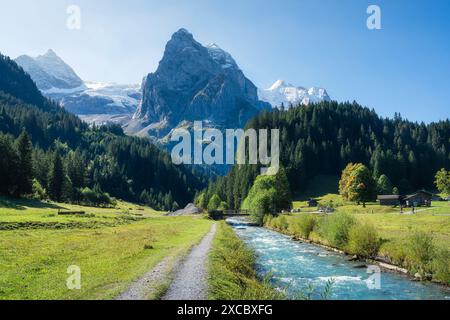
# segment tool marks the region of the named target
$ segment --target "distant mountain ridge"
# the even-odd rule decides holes
[[[45,54],[34,58],[27,55],[22,55],[15,59],[15,60],[33,79],[38,87],[44,94],[48,93],[52,93],[56,91],[65,91],[69,93],[79,91],[86,89],[83,82],[69,65],[68,65],[60,58],[56,54],[53,50],[49,49]]]
[[[129,133],[134,134],[154,136],[161,138],[179,125],[198,120],[207,122],[212,126],[233,128],[244,127],[246,122],[262,110],[271,108],[269,104],[259,100],[256,86],[245,76],[231,55],[216,45],[204,46],[195,40],[192,34],[185,29],[181,29],[174,34],[166,46],[165,52],[157,70],[146,77],[143,83],[143,97],[131,123],[124,129]]]
[[[67,110],[78,115],[98,115],[98,114],[114,116],[120,114],[133,114],[137,107],[141,98],[140,89],[140,85],[124,85],[109,83],[99,83],[83,81],[70,66],[61,59],[54,51],[50,49],[43,55],[34,58],[26,55],[22,55],[14,60],[32,77],[40,91],[46,96],[59,102]],[[104,122],[108,122],[107,116]],[[84,118],[89,121],[89,117]]]
[[[259,89],[258,94],[260,99],[271,104],[275,108],[279,108],[283,105],[286,109],[292,106],[303,105],[308,105],[312,103],[319,103],[325,101],[330,102],[331,100],[327,92],[324,88],[313,87],[308,89],[307,88],[295,86],[282,80],[277,80],[269,89]]]
[[[257,115],[260,111],[275,108],[305,105],[332,100],[325,89],[316,87],[308,88],[295,86],[281,80],[276,81],[272,87],[267,89],[258,89],[244,74],[231,54],[214,44],[204,46],[195,40],[192,34],[185,29],[180,29],[172,35],[166,46],[164,54],[156,71],[147,75],[141,85],[126,85],[83,81],[70,66],[51,49],[44,54],[34,58],[26,55],[19,56],[16,61],[31,77],[45,96],[57,101],[67,110],[79,116],[86,122],[100,124],[114,123],[121,125],[127,134],[154,138],[163,144],[167,143],[173,130],[179,127],[192,128],[194,120],[202,120],[207,127],[228,128],[243,128],[248,120]]]

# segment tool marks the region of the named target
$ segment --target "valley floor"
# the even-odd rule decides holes
[[[126,290],[144,274],[166,259],[175,259],[184,255],[196,244],[200,241],[211,228],[212,222],[201,217],[164,217],[160,212],[126,203],[120,203],[115,209],[88,208],[69,205],[0,198],[0,299],[113,299]],[[67,281],[71,275],[67,273],[70,266],[78,266],[81,272],[81,290],[68,290]],[[58,216],[57,212],[63,208],[71,211],[84,210],[87,214],[82,216]],[[156,298],[163,288],[148,288],[155,296],[150,295],[146,298]],[[154,286],[162,286],[162,282],[155,282]]]

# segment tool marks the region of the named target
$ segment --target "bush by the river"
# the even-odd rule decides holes
[[[346,213],[338,213],[326,216],[322,219],[320,224],[319,231],[320,235],[331,245],[338,248],[343,248],[347,245],[349,236],[350,229],[357,223],[355,218],[351,215]]]
[[[348,251],[353,254],[366,258],[375,258],[378,254],[381,244],[381,240],[378,235],[377,231],[373,225],[365,223],[363,224],[357,223],[352,226],[349,231],[348,240]]]
[[[432,235],[424,232],[416,232],[410,237],[409,244],[409,262],[412,269],[422,274],[429,273],[431,270],[431,265],[435,251],[434,241]]]
[[[435,256],[432,263],[433,279],[441,282],[450,285],[450,251],[445,248],[440,248],[435,251]]]
[[[388,246],[388,252],[381,248],[382,241],[375,226],[371,224],[359,222],[353,215],[345,213],[337,213],[332,215],[321,215],[303,214],[299,216],[273,216],[269,215],[264,217],[264,225],[271,229],[305,239],[311,239],[331,245],[348,253],[357,255],[363,258],[376,258],[380,252],[394,264],[408,269],[412,275],[418,273],[425,279],[431,279],[450,285],[450,251],[445,247],[440,248],[436,244],[432,234],[423,232],[416,232],[403,244],[398,243]]]
[[[290,233],[296,236],[298,236],[304,239],[309,239],[310,235],[315,229],[317,225],[318,221],[318,220],[315,216],[311,215],[302,215],[301,217],[289,226],[290,230]]]

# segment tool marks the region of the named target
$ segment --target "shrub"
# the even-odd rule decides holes
[[[317,222],[317,218],[311,215],[302,215],[294,225],[296,235],[297,235],[305,239],[309,239],[310,235],[314,230],[316,228]]]
[[[349,232],[351,228],[356,222],[355,218],[349,214],[345,213],[335,213],[337,214],[330,215],[323,219],[320,226],[320,232],[321,236],[327,240],[331,245],[341,248],[345,247],[347,245]]]
[[[110,198],[109,194],[106,193],[102,191],[98,185],[96,185],[93,190],[87,187],[81,190],[82,198],[83,198],[83,202],[89,205],[98,206],[115,206],[117,202]]]
[[[433,275],[433,279],[447,284],[450,284],[450,252],[448,249],[443,248],[436,250],[435,255],[435,256],[432,263]]]
[[[36,200],[44,200],[48,199],[48,196],[46,191],[39,182],[38,180],[34,179],[33,178],[32,185],[32,198]]]
[[[265,215],[263,219],[263,225],[268,227],[272,227],[272,224],[274,217],[273,215]]]
[[[409,245],[409,263],[412,270],[423,274],[431,272],[431,265],[435,252],[434,240],[432,235],[424,232],[417,232],[410,238]]]
[[[378,254],[381,244],[380,239],[374,226],[370,224],[364,223],[366,224],[356,224],[352,226],[349,232],[348,241],[348,249],[350,253],[366,258],[375,258]]]
[[[286,216],[278,216],[280,217],[276,218],[276,228],[281,231],[286,231],[288,229],[289,225],[288,221],[287,220]]]

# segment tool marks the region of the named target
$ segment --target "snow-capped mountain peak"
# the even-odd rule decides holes
[[[49,50],[42,56],[46,57],[59,58],[55,52],[51,49],[47,49]]]
[[[69,65],[64,62],[51,48],[44,54],[36,57],[32,57],[25,55],[18,57],[16,61],[31,77],[44,95],[57,101],[66,109],[78,115],[85,115],[100,114],[107,115],[128,114],[130,115],[134,113],[141,98],[141,89],[139,85],[123,85],[111,83],[102,83],[84,82]]]
[[[29,73],[41,91],[50,93],[62,91],[67,92],[81,91],[85,89],[84,83],[78,76],[71,67],[64,62],[51,48],[44,54],[36,57],[32,57],[25,55],[18,57],[15,61],[28,73]]]
[[[207,46],[208,51],[210,55],[213,59],[215,61],[221,65],[223,69],[234,68],[238,68],[237,64],[233,57],[227,52],[218,46],[218,45],[214,43]]]
[[[268,89],[271,90],[277,90],[281,88],[291,87],[295,87],[291,84],[289,83],[285,83],[287,82],[283,80],[278,80]]]
[[[295,86],[283,80],[277,80],[269,89],[259,89],[258,92],[260,99],[271,104],[275,108],[280,108],[283,104],[285,108],[289,108],[291,105],[295,106],[299,104],[304,105],[308,105],[311,103],[318,103],[324,101],[329,101],[331,100],[326,90],[322,88],[313,87],[308,89],[301,87]]]

